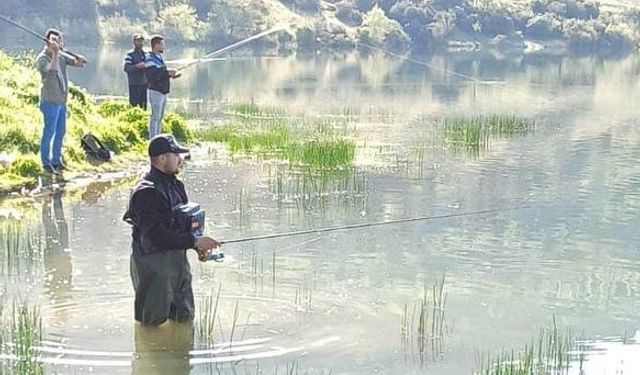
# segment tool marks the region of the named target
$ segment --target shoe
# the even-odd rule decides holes
[[[57,170],[59,171],[63,171],[68,170],[68,169],[65,164],[61,163],[59,164],[53,164],[52,167]]]
[[[61,171],[60,171],[51,165],[44,165],[43,168],[44,171],[48,173],[57,175],[61,175]]]

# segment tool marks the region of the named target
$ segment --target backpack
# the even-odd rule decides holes
[[[110,161],[111,157],[111,152],[107,149],[104,146],[97,137],[90,133],[86,133],[81,139],[81,145],[87,154],[93,157],[103,161]]]

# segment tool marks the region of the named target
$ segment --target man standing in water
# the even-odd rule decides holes
[[[39,106],[44,118],[44,125],[40,147],[40,153],[43,169],[48,173],[60,174],[66,168],[62,162],[62,148],[63,140],[66,130],[66,105],[68,94],[67,65],[78,67],[84,67],[86,59],[78,54],[75,58],[62,51],[64,44],[62,31],[51,28],[46,31],[45,37],[48,41],[43,50],[36,58],[36,66],[41,75],[42,83]]]
[[[123,219],[132,225],[132,254],[130,260],[130,272],[135,292],[135,320],[146,326],[158,326],[169,319],[178,322],[192,321],[194,317],[194,298],[191,284],[192,278],[186,253],[188,249],[196,249],[200,261],[205,261],[209,251],[220,246],[219,242],[211,237],[193,235],[193,219],[185,215],[184,208],[188,201],[184,184],[175,177],[183,163],[180,154],[189,152],[175,141],[173,135],[161,134],[151,140],[148,150],[151,162],[150,170],[137,185],[130,197],[128,209]]]
[[[128,78],[129,92],[129,101],[131,106],[138,106],[144,109],[147,109],[147,79],[145,73],[145,53],[143,49],[144,37],[140,34],[135,34],[133,37],[133,42],[134,48],[127,53],[124,59],[124,70],[127,74]]]
[[[151,51],[148,55],[145,64],[145,72],[148,82],[148,96],[151,109],[151,114],[149,124],[149,140],[162,132],[162,122],[166,106],[167,95],[170,91],[170,78],[176,78],[181,75],[174,69],[167,69],[162,56],[165,48],[164,37],[156,35],[151,38]]]

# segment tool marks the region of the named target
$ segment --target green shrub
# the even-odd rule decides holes
[[[114,101],[108,100],[101,103],[98,107],[98,112],[101,116],[108,117],[115,117],[125,112],[129,108],[129,104],[125,102],[119,101]]]
[[[36,155],[20,155],[11,163],[8,170],[9,172],[19,176],[35,178],[41,173],[40,161]]]
[[[173,134],[176,139],[180,142],[189,142],[193,139],[193,135],[189,128],[185,119],[181,116],[174,113],[169,113],[164,119],[163,130],[164,132]]]
[[[4,130],[0,130],[0,140],[1,150],[16,150],[22,153],[37,153],[39,150],[39,140],[33,135],[26,134],[26,130],[24,128],[17,125],[11,125]]]

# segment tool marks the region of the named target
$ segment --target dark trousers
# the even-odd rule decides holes
[[[129,99],[130,105],[140,107],[146,110],[147,106],[147,85],[129,85]]]

